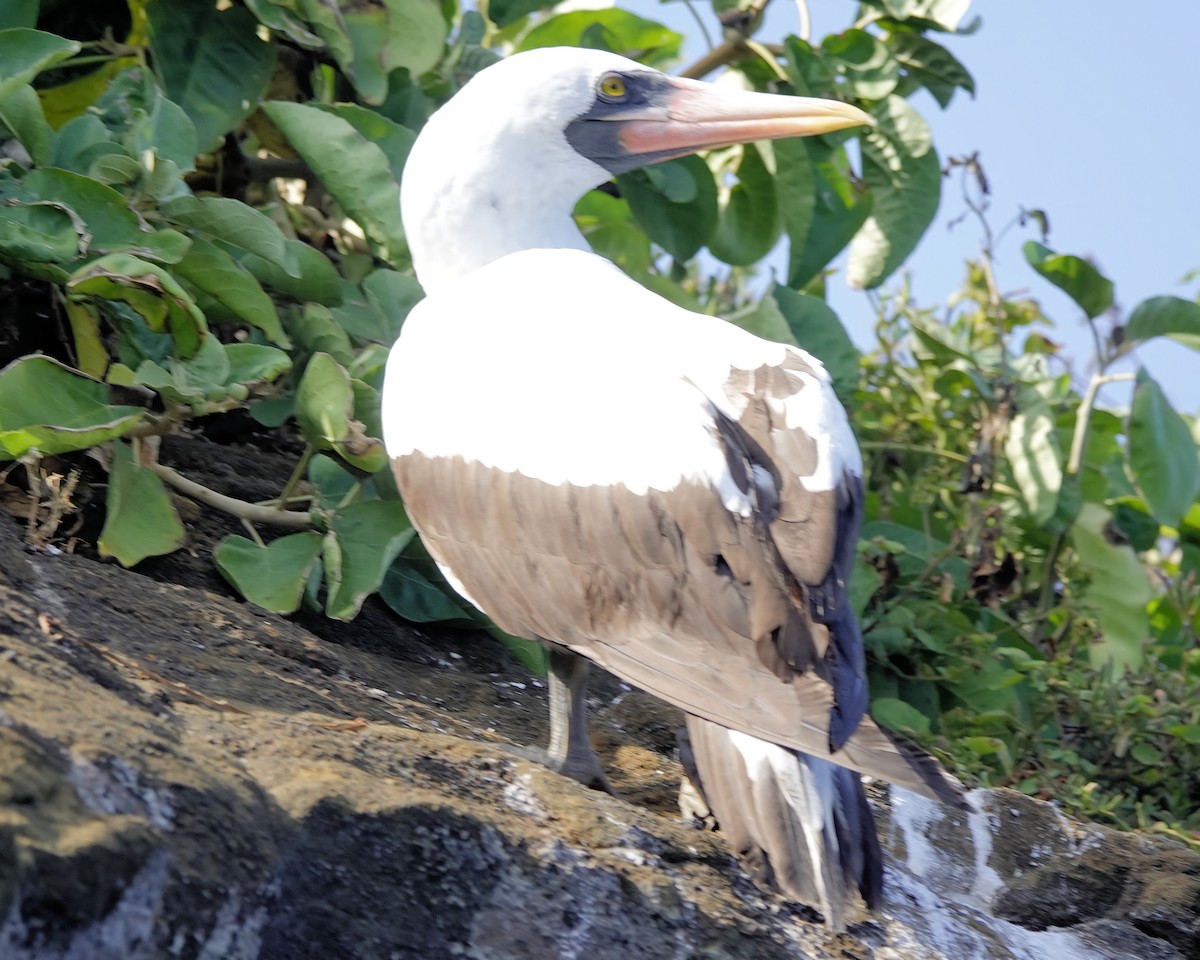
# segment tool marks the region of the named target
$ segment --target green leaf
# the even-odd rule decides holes
[[[246,0],[246,5],[259,21],[263,25],[284,36],[293,43],[304,49],[314,50],[324,46],[320,36],[310,31],[302,20],[290,10],[270,0]]]
[[[387,98],[389,73],[403,67],[414,77],[431,70],[441,58],[448,29],[441,5],[433,0],[384,0],[379,3],[337,7],[318,0],[298,0],[300,11],[326,43],[342,70],[351,80],[362,99],[371,104],[380,104]]]
[[[931,724],[929,718],[907,702],[896,698],[879,698],[872,701],[870,713],[873,719],[884,727],[902,732],[909,731],[921,734],[930,733]]]
[[[1061,452],[1053,413],[1045,402],[1021,403],[1019,412],[1012,419],[1005,442],[1005,452],[1017,486],[1035,522],[1044,525],[1055,515],[1063,477]],[[1033,391],[1024,391],[1023,397],[1030,397]]]
[[[390,347],[398,336],[402,325],[412,307],[423,298],[424,292],[415,278],[387,269],[379,269],[368,275],[361,284],[361,292],[347,283],[350,290],[343,298],[343,306],[331,310],[332,315],[345,332],[362,341],[379,343]]]
[[[789,81],[797,95],[808,96],[816,96],[831,93],[836,85],[833,68],[823,51],[819,52],[808,42],[790,34],[784,41],[786,71]]]
[[[872,213],[851,242],[846,274],[847,282],[852,288],[867,289],[878,286],[899,267],[913,250],[935,216],[940,200],[941,168],[926,122],[906,100],[897,96],[890,96],[873,110],[878,126],[863,133],[863,180],[869,186],[873,200]]]
[[[522,664],[532,675],[546,677],[549,671],[549,651],[546,645],[539,641],[517,637],[507,633],[489,622],[484,628],[501,642]]]
[[[368,474],[376,473],[388,466],[388,458],[382,442],[379,438],[382,434],[382,426],[380,420],[380,392],[363,381],[351,378],[351,387],[354,400],[354,419],[348,423],[346,435],[332,444],[333,448],[347,463]]]
[[[1145,341],[1159,336],[1168,336],[1196,350],[1200,350],[1200,304],[1174,296],[1160,296],[1146,299],[1134,309],[1125,326],[1125,338],[1131,342]]]
[[[307,531],[280,537],[264,547],[244,537],[234,535],[223,539],[214,552],[214,560],[219,571],[247,600],[274,613],[290,614],[298,609],[307,579],[321,551],[323,538],[315,532]]]
[[[626,200],[597,190],[591,190],[581,198],[574,211],[576,223],[594,251],[601,256],[612,261],[631,274],[643,274],[648,271],[652,261],[650,242],[646,234],[637,224]]]
[[[1157,383],[1143,370],[1139,370],[1127,430],[1129,467],[1134,481],[1153,515],[1165,526],[1178,527],[1180,520],[1200,493],[1200,454],[1187,423],[1173,408]]]
[[[1127,538],[1134,550],[1140,553],[1151,549],[1156,545],[1160,531],[1160,524],[1150,513],[1148,507],[1140,498],[1127,496],[1113,500],[1108,505],[1113,513],[1113,526]]]
[[[265,111],[350,217],[361,226],[366,237],[382,258],[394,266],[403,267],[407,254],[399,206],[399,187],[392,174],[390,162],[378,145],[367,139],[346,120],[311,105],[282,102],[270,102],[263,105]]]
[[[293,308],[286,316],[286,327],[300,348],[312,353],[322,352],[328,354],[344,366],[349,366],[354,362],[355,352],[346,333],[336,321],[330,309],[315,303],[306,303],[302,309]]]
[[[839,34],[827,36],[822,43],[822,48],[829,57],[837,74],[844,81],[843,88],[851,97],[870,100],[881,100],[894,93],[899,77],[899,65],[883,42],[862,29],[854,28]]]
[[[0,100],[7,98],[16,88],[31,81],[39,73],[79,52],[81,46],[78,42],[29,28],[17,27],[0,30]]]
[[[68,294],[77,299],[90,297],[126,303],[143,318],[151,331],[162,332],[169,328],[179,356],[187,357],[196,352],[207,333],[205,318],[193,300],[167,271],[157,265],[124,253],[113,253],[95,260],[78,270],[67,283]]]
[[[969,33],[976,29],[977,17],[972,24],[960,28],[961,22],[969,9],[971,0],[865,0],[865,5],[879,10],[883,15],[895,20],[910,21],[910,26],[949,32]]]
[[[83,174],[86,170],[96,150],[121,151],[121,147],[114,142],[112,134],[96,114],[88,113],[72,119],[59,129],[50,160],[51,166],[69,169]]]
[[[84,225],[67,207],[51,199],[28,202],[6,197],[0,204],[0,254],[14,261],[30,261],[34,263],[53,263],[69,261],[78,256],[85,241]],[[0,193],[3,184],[0,180]]]
[[[1094,503],[1084,503],[1071,530],[1071,537],[1079,565],[1091,579],[1083,599],[1097,612],[1102,632],[1100,640],[1089,647],[1089,657],[1093,666],[1099,668],[1110,662],[1119,670],[1136,667],[1144,658],[1143,643],[1150,634],[1146,605],[1154,595],[1145,571],[1136,554],[1129,545],[1113,543],[1106,531],[1111,519],[1109,511]]]
[[[235,199],[220,197],[197,198],[189,195],[162,205],[162,212],[173,221],[205,235],[235,254],[250,254],[261,258],[282,269],[293,278],[301,277],[299,266],[289,258],[288,242],[277,225],[263,213]]]
[[[103,379],[111,361],[101,333],[98,310],[93,306],[65,299],[63,306],[70,324],[76,360],[82,372],[97,379]]]
[[[614,7],[604,9],[571,11],[548,18],[529,31],[517,45],[520,51],[544,47],[570,46],[611,51],[652,66],[671,60],[677,56],[683,39],[681,35],[659,23]]]
[[[17,27],[26,27],[31,28],[35,26],[38,15],[39,0],[8,0],[0,10],[0,29],[5,29]]]
[[[365,138],[380,147],[390,164],[391,173],[396,182],[400,183],[404,165],[417,136],[412,131],[374,110],[370,110],[355,104],[313,104],[319,108],[346,121]]]
[[[174,268],[174,274],[206,295],[201,301],[207,315],[215,322],[244,322],[261,330],[271,342],[288,349],[291,344],[283,329],[274,304],[251,273],[217,245],[197,236],[188,252]]]
[[[1090,263],[1074,255],[1058,254],[1037,241],[1027,241],[1022,248],[1029,264],[1041,275],[1070,296],[1091,319],[1113,307],[1113,286],[1111,281],[1105,277]]]
[[[171,401],[190,405],[199,411],[207,402],[226,400],[231,395],[240,400],[245,398],[247,392],[239,385],[229,388],[230,365],[229,356],[223,344],[214,337],[204,337],[200,347],[190,359],[182,360],[173,357],[166,361],[167,368],[147,359],[138,366],[132,381],[152,388]]]
[[[773,249],[782,231],[782,219],[776,197],[775,180],[768,169],[757,146],[752,143],[737,149],[741,157],[736,170],[737,182],[731,186],[723,185],[720,190],[717,227],[708,244],[711,253],[718,259],[732,265],[745,265],[758,262]]]
[[[0,100],[0,129],[6,127],[25,148],[36,165],[48,165],[54,139],[54,132],[45,118],[41,103],[34,88],[26,83],[17,86]]]
[[[146,558],[173,552],[184,543],[185,532],[162,480],[151,470],[135,462],[130,446],[122,441],[113,445],[113,458],[107,490],[105,521],[97,545],[102,556],[116,558],[126,569]]]
[[[893,54],[909,75],[929,91],[943,108],[948,106],[956,89],[961,88],[974,96],[975,87],[973,78],[960,61],[942,46],[917,33],[905,32],[896,32],[889,35],[886,41]]]
[[[559,0],[490,0],[487,7],[488,17],[497,27],[505,27],[532,13],[554,6]]]
[[[327,585],[326,615],[332,619],[349,620],[356,616],[367,596],[378,590],[391,564],[415,534],[402,506],[396,501],[375,500],[353,504],[343,508],[333,517],[324,541],[323,554]]]
[[[275,41],[264,42],[257,34],[257,22],[250,12],[239,6],[222,10],[208,0],[156,0],[146,5],[150,31],[150,47],[155,70],[168,97],[184,111],[193,123],[198,150],[206,152],[216,148],[225,134],[242,122],[255,108],[266,89],[276,57]]]
[[[773,297],[765,296],[757,303],[748,306],[728,316],[728,321],[762,338],[776,342],[798,346],[785,316],[778,302]]]
[[[200,151],[197,130],[191,119],[181,106],[164,96],[157,95],[149,111],[133,125],[133,150],[138,157],[150,150],[159,158],[173,162],[182,172],[189,172],[194,169],[195,155]]]
[[[143,231],[136,215],[129,208],[127,199],[114,189],[93,179],[70,171],[51,168],[32,170],[22,181],[21,185],[26,196],[51,197],[71,210],[86,227],[89,237],[88,252],[124,250],[133,253],[143,246],[150,247],[158,242],[150,231]]]
[[[285,243],[284,262],[288,265],[287,269],[256,254],[231,249],[235,258],[267,288],[297,300],[332,306],[341,302],[341,281],[336,269],[324,254],[302,241],[288,239]]]
[[[271,382],[292,368],[292,360],[286,353],[277,348],[261,344],[249,343],[231,343],[223,345],[228,363],[227,383],[244,385]]]
[[[16,360],[0,371],[0,460],[16,459],[33,450],[44,456],[88,448],[124,435],[142,420],[145,411],[140,407],[108,405],[109,390],[104,384],[84,376],[47,356],[31,355]]]
[[[449,621],[462,621],[471,619],[447,585],[435,582],[421,570],[420,566],[408,557],[399,557],[388,570],[379,591],[380,596],[397,615],[411,622],[418,623]]]
[[[666,162],[675,169],[670,173],[640,170],[618,177],[623,197],[651,240],[677,260],[684,261],[693,257],[708,241],[717,225],[717,190],[711,171],[705,162],[697,156],[690,156]],[[664,189],[676,196],[689,196],[689,191],[681,190],[675,179],[682,174],[689,178],[694,190],[686,202],[674,202],[664,193]],[[655,183],[655,178],[662,186],[662,190]]]
[[[308,476],[317,496],[313,504],[314,509],[333,511],[343,503],[359,482],[343,464],[335,458],[322,454],[311,458],[308,469]]]
[[[297,389],[295,416],[305,440],[318,449],[329,449],[348,435],[354,400],[349,372],[329,354],[318,352],[310,358]]]
[[[844,404],[850,401],[858,384],[860,355],[837,315],[824,300],[809,294],[798,293],[775,283],[769,292],[785,318],[795,343],[821,361],[830,375],[836,392]]]
[[[787,285],[794,289],[803,288],[821,273],[857,232],[869,216],[872,206],[871,194],[863,192],[851,177],[849,162],[844,148],[830,146],[820,139],[795,139],[774,142],[777,171],[777,193],[786,231],[790,242]]]

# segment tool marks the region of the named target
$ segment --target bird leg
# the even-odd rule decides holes
[[[560,646],[550,645],[549,674],[550,741],[548,751],[548,765],[556,771],[577,780],[586,786],[617,795],[601,766],[588,738],[586,694],[590,664],[588,660]]]

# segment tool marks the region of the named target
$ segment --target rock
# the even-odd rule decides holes
[[[878,958],[1175,958],[1199,956],[1200,857],[1177,844],[1072,823],[1051,807],[1005,791],[975,792],[979,811],[967,816],[900,792],[878,810],[889,858],[886,910],[838,937],[828,935],[810,910],[758,889],[742,874],[715,835],[696,830],[672,813],[680,770],[669,752],[678,714],[610,679],[597,684],[595,736],[625,802],[586,789],[520,757],[513,747],[542,741],[545,692],[493,643],[470,634],[423,634],[370,605],[355,624],[270,616],[223,593],[157,581],[82,557],[26,552],[18,525],[0,518],[0,956],[6,960],[328,960],[536,960],[540,958]]]

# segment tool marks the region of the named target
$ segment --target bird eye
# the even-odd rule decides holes
[[[601,78],[599,85],[600,94],[606,99],[613,100],[619,100],[625,97],[627,93],[627,87],[625,79],[618,74],[610,73]]]

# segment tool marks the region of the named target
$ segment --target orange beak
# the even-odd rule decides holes
[[[665,106],[646,111],[642,116],[625,115],[617,139],[619,144],[632,155],[655,154],[657,159],[688,154],[701,150],[755,141],[817,135],[861,125],[873,126],[875,122],[871,116],[850,104],[832,100],[726,90],[707,83],[680,78],[670,78],[671,91]]]

